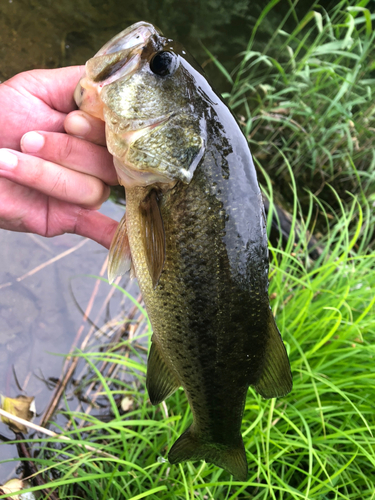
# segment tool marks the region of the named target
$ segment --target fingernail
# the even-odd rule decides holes
[[[23,152],[31,153],[35,153],[41,150],[45,143],[45,137],[42,135],[36,132],[29,132],[24,135],[21,140],[21,148]]]
[[[80,115],[73,115],[66,120],[65,124],[65,128],[68,133],[80,137],[84,137],[91,131],[91,126],[87,119]]]
[[[0,149],[0,169],[7,170],[12,170],[17,166],[18,162],[18,157],[9,151],[5,149]]]

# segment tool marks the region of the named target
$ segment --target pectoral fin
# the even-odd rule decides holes
[[[141,224],[141,234],[145,251],[148,268],[152,281],[154,287],[156,287],[164,265],[165,255],[165,234],[163,222],[158,203],[158,198],[156,190],[152,190],[140,204]]]
[[[108,280],[112,284],[116,277],[124,275],[131,268],[131,255],[127,230],[126,221],[126,213],[122,218],[120,222],[113,238],[109,252],[108,271]]]
[[[150,400],[153,405],[159,404],[175,392],[179,387],[181,385],[174,373],[168,368],[159,352],[157,345],[152,342],[148,358],[147,367],[146,386],[149,394]]]
[[[276,325],[271,309],[270,308],[268,322],[268,338],[264,363],[263,370],[259,379],[255,386],[258,393],[266,399],[285,396],[292,390],[292,378],[288,356],[279,331]]]

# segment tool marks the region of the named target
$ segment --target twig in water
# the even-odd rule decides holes
[[[111,289],[102,305],[97,317],[93,323],[94,324],[97,322],[103,311],[109,302],[116,289],[115,287],[111,287]],[[68,381],[72,375],[79,361],[79,357],[75,357],[72,362],[64,380],[63,381],[65,387]],[[85,338],[82,342],[80,347],[81,351],[85,349],[92,335],[96,331],[96,327],[92,326],[89,331]],[[121,279],[120,275],[114,282],[115,285],[119,285],[118,284]],[[101,281],[97,280],[97,283]],[[106,270],[104,269],[103,273]],[[61,398],[61,393],[60,396]]]
[[[89,241],[89,238],[85,238],[80,241],[77,245],[63,252],[49,260],[29,271],[15,280],[17,283],[32,275],[53,263],[70,254],[77,250]],[[5,288],[12,285],[14,282],[8,282],[0,285],[0,289]]]
[[[42,425],[46,425],[46,424],[52,416],[58,404],[67,384],[71,377],[78,363],[78,357],[72,360],[70,356],[68,356],[63,367],[63,374],[61,382],[57,384],[56,388],[51,401],[42,419]],[[86,323],[88,317],[91,311],[101,280],[97,280],[94,289],[92,293],[83,318],[83,323]],[[85,324],[82,324],[78,330],[70,351],[71,354],[77,345],[80,338],[84,330]],[[108,262],[108,256],[107,256],[100,271],[100,276],[103,276],[106,270]],[[88,340],[87,336],[82,343],[81,348],[82,350],[86,345]],[[70,366],[66,365],[70,362]],[[115,289],[113,286],[113,293]]]
[[[16,278],[16,281],[19,282],[41,270],[51,264],[72,253],[77,250],[89,241],[89,240],[90,239],[86,238],[82,240],[77,245],[64,252],[63,252],[49,260],[31,270],[20,277]]]
[[[16,433],[15,438],[17,442],[17,447],[19,456],[27,459],[25,462],[29,470],[30,474],[29,476],[24,478],[24,480],[33,479],[38,486],[45,486],[46,482],[42,479],[40,470],[39,472],[33,461],[26,442],[21,442],[25,440],[24,436],[20,433]],[[48,488],[42,488],[48,498],[52,500],[59,500],[58,496]]]
[[[129,334],[128,340],[131,342],[134,336],[136,330],[143,319],[143,315],[141,315],[136,324],[132,324],[128,323],[125,327],[124,330],[120,329],[119,333],[113,341],[112,344],[118,342],[123,335],[127,333]],[[133,319],[138,309],[137,306],[134,305],[128,316],[129,321]],[[96,392],[91,399],[93,403],[97,398],[99,393],[103,387],[101,382]],[[104,361],[99,369],[101,373],[103,373],[108,364],[108,361]],[[87,396],[92,391],[94,386],[96,382],[93,382],[86,391],[85,395]],[[112,364],[108,372],[107,376],[110,377],[115,369],[115,364]],[[139,302],[142,300],[142,296],[140,293],[136,301]],[[85,413],[88,414],[91,410],[90,406],[86,409]],[[129,357],[129,350],[127,350],[124,357],[127,358]]]
[[[51,254],[53,254],[53,252],[51,248],[45,243],[44,243],[43,239],[39,239],[42,238],[37,236],[32,233],[26,233],[29,238],[30,238],[38,245],[42,248],[49,252]]]

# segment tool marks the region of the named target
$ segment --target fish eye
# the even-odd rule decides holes
[[[176,54],[166,51],[157,52],[153,57],[150,62],[150,68],[152,72],[160,76],[165,76],[170,75],[174,72],[177,67],[177,58]]]

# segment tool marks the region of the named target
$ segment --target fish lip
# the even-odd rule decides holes
[[[111,39],[96,53],[94,57],[108,54],[112,54],[120,51],[134,47],[136,45],[145,44],[152,35],[161,35],[161,32],[155,28],[152,24],[142,21],[141,21],[130,26],[116,35]],[[134,44],[133,41],[140,39],[140,42]]]
[[[103,87],[104,87],[123,77],[128,77],[136,71],[139,65],[143,44],[138,44],[130,48],[115,52],[110,55],[106,54],[95,56],[86,62],[86,76],[96,84],[97,84],[99,93]],[[109,61],[109,56],[112,59]]]
[[[94,82],[98,85],[99,93],[103,87],[108,85],[121,78],[128,77],[132,75],[138,69],[143,53],[148,46],[151,38],[155,40],[162,38],[162,33],[152,25],[142,21],[129,27],[118,34],[106,43],[86,64],[86,75]]]

